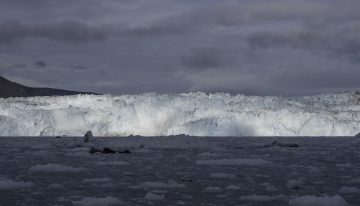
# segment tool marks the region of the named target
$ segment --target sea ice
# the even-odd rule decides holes
[[[286,187],[289,189],[300,189],[303,184],[304,183],[300,180],[292,179],[293,180],[288,180],[286,183]]]
[[[212,178],[225,178],[232,179],[236,178],[236,175],[227,173],[214,173],[209,176]]]
[[[197,160],[196,163],[198,165],[236,165],[240,166],[242,165],[249,166],[253,166],[266,165],[272,163],[270,162],[265,160],[259,159],[248,159],[236,158],[234,159],[225,159],[207,160]]]
[[[352,187],[344,186],[340,188],[339,193],[342,194],[360,194],[360,189],[356,187]]]
[[[215,186],[209,186],[203,190],[206,192],[217,193],[219,193],[223,191],[221,187]]]
[[[181,184],[176,182],[172,180],[170,180],[166,183],[160,182],[145,182],[139,185],[140,187],[147,188],[182,188],[187,187],[183,184]]]
[[[91,179],[83,179],[83,182],[86,183],[101,183],[108,182],[112,179],[108,178],[95,178]]]
[[[86,197],[81,200],[77,201],[72,201],[72,204],[76,206],[107,206],[118,205],[122,205],[125,203],[114,197],[109,196],[105,197]]]
[[[253,194],[255,195],[242,196],[238,199],[243,200],[249,201],[264,202],[271,201],[283,198],[285,197],[281,195],[277,196],[271,196],[259,195]]]
[[[30,170],[32,172],[68,172],[80,172],[86,169],[84,169],[84,168],[68,166],[58,164],[54,164],[50,163],[49,164],[39,165],[40,164],[30,167],[29,171]]]
[[[228,186],[224,189],[231,190],[238,190],[242,189],[238,186],[234,185],[230,185]]]
[[[165,199],[165,195],[161,194],[156,194],[152,192],[148,192],[144,197],[144,199],[151,200],[163,200]]]
[[[123,161],[110,161],[106,162],[108,161],[104,161],[102,162],[98,162],[95,164],[100,165],[107,165],[120,166],[129,165],[130,163]]]
[[[65,189],[65,186],[61,184],[53,183],[51,184],[50,184],[46,187],[49,189]]]
[[[292,206],[348,206],[348,204],[341,196],[337,195],[333,196],[334,197],[324,196],[320,197],[318,196],[314,196],[306,195],[308,196],[304,196],[298,197],[289,201],[289,205]]]
[[[24,189],[29,188],[35,186],[35,184],[31,182],[18,181],[14,181],[10,179],[0,179],[0,191],[3,190],[11,190]]]

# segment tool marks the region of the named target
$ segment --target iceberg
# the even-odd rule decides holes
[[[48,97],[10,98],[0,100],[0,136],[56,136],[60,135],[75,136],[80,136],[90,129],[95,136],[128,136],[132,135],[151,136],[169,136],[182,134],[196,136],[354,136],[360,132],[360,102],[356,93],[333,93],[301,97],[289,97],[232,95],[225,93],[219,93],[209,94],[197,92],[195,93],[167,94],[148,93],[139,95],[123,95],[119,96],[105,95],[83,95]]]

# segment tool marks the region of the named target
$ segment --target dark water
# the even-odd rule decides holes
[[[265,205],[288,205],[289,200],[306,195],[320,196],[325,194],[331,196],[339,194],[351,205],[360,205],[360,193],[346,193],[338,191],[344,186],[360,188],[360,139],[345,137],[252,137],[230,138],[160,137],[98,138],[95,142],[84,144],[81,138],[25,137],[1,137],[0,142],[0,206],[23,205],[82,205],[78,202],[87,197],[100,198],[110,196],[123,202],[117,205],[246,205],[250,206]],[[217,160],[219,159],[246,159],[255,162],[259,159],[269,162],[265,164],[198,165],[197,160]],[[116,151],[129,149],[132,154],[89,154],[88,151],[91,146],[98,148],[108,147]],[[34,166],[54,164],[70,167],[76,171],[63,171],[55,168],[54,171],[36,170]],[[3,185],[5,180],[11,180],[15,182],[31,182],[29,186],[20,185],[10,188]],[[160,200],[150,200],[143,197],[150,191]],[[271,144],[275,139],[279,144]],[[290,182],[297,182],[294,186]]]

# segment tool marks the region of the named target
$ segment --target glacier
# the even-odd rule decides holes
[[[128,136],[132,135],[151,136],[167,136],[184,134],[194,136],[353,136],[360,132],[360,95],[354,92],[332,93],[311,96],[297,97],[256,96],[232,95],[225,93],[208,94],[200,92],[193,93],[167,94],[145,93],[147,94],[114,96],[110,95],[83,95],[48,97],[14,98],[0,99],[0,136],[56,136],[61,135],[80,136],[90,129],[97,136]]]

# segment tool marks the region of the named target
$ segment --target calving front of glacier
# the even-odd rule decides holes
[[[57,97],[41,97],[0,99],[0,136],[47,136],[66,135],[79,136],[90,130],[97,136],[126,136],[131,135],[154,136],[165,136],[182,134],[198,136],[348,136],[352,136],[360,132],[360,98],[354,93],[346,93],[326,94],[314,96],[288,98],[280,97],[266,97],[235,95],[220,93],[213,94],[197,93],[169,94],[150,94],[117,96],[105,95],[81,95]]]

